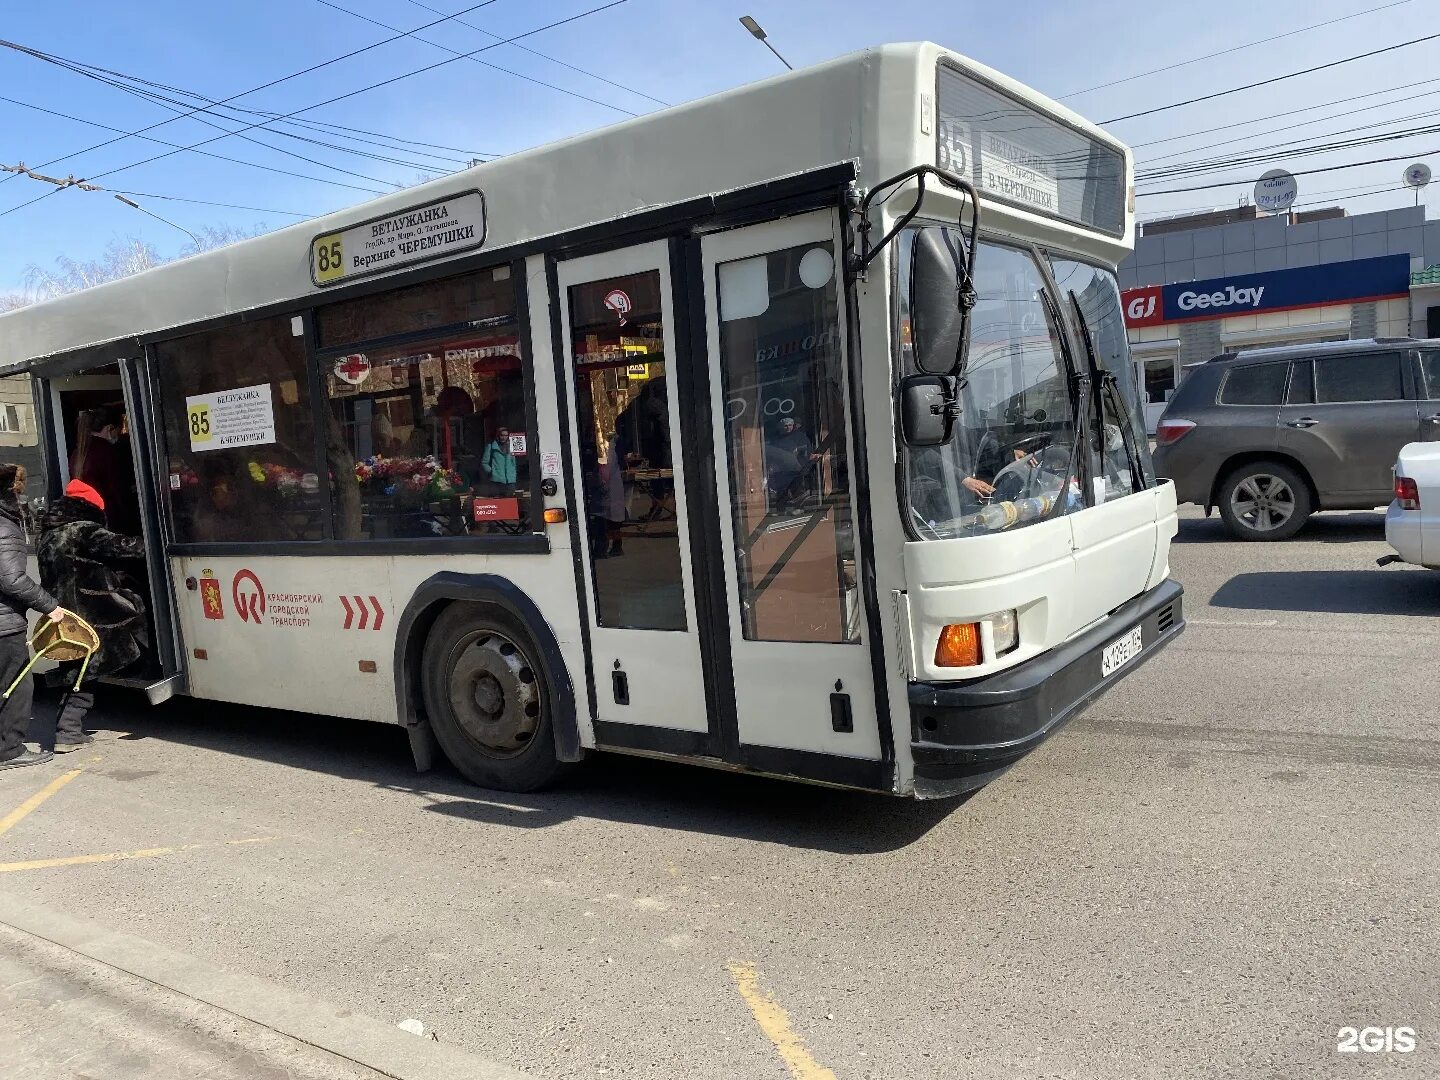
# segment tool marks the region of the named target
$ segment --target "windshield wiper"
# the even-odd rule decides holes
[[[1133,420],[1123,396],[1119,391],[1115,373],[1101,367],[1093,345],[1087,320],[1075,290],[1069,290],[1068,294],[1086,353],[1091,374],[1095,384],[1095,410],[1100,439],[1098,455],[1103,470],[1105,433],[1104,398],[1108,391],[1111,401],[1119,414],[1122,441],[1124,445],[1131,475],[1132,491],[1140,491],[1146,488],[1137,445],[1135,445]]]

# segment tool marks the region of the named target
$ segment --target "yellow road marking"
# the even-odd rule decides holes
[[[728,969],[741,996],[749,1008],[762,1031],[775,1047],[794,1080],[837,1080],[835,1073],[817,1062],[791,1027],[788,1015],[772,996],[759,989],[758,975],[752,964],[730,963]]]
[[[162,847],[136,850],[4,863],[0,863],[0,873],[67,866],[84,865],[164,856],[209,846],[202,844],[192,844],[172,847]],[[261,837],[247,839],[226,841],[225,846],[260,843],[272,841],[278,837]]]
[[[83,771],[76,769],[58,777],[3,818],[0,818],[0,836],[7,832]]]

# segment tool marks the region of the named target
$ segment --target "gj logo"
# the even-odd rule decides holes
[[[1135,298],[1129,303],[1126,313],[1130,320],[1139,320],[1147,318],[1153,315],[1156,307],[1156,297],[1152,294],[1147,296],[1140,296]]]
[[[232,583],[232,597],[240,617],[245,622],[261,623],[266,609],[266,596],[264,588],[257,576],[249,569],[243,569],[236,573]]]
[[[1126,326],[1132,328],[1164,323],[1164,313],[1162,299],[1162,286],[1150,286],[1126,291],[1122,294],[1122,300]]]

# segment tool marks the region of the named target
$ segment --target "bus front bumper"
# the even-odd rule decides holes
[[[1184,628],[1181,585],[1170,579],[1125,604],[1092,629],[1012,669],[966,683],[911,683],[909,687],[915,796],[922,798],[954,797],[976,789],[993,780],[1108,689],[1170,643]],[[1105,649],[1138,629],[1141,635],[1141,651],[1107,676],[1102,673]]]

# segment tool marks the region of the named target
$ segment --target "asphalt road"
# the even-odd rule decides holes
[[[127,699],[111,705],[109,724],[130,733],[45,770],[0,774],[0,815],[70,768],[85,770],[0,839],[0,894],[65,910],[394,1023],[412,1017],[447,1042],[545,1077],[760,1080],[1016,1078],[1335,1077],[1440,1075],[1440,878],[1435,807],[1440,789],[1440,573],[1373,565],[1386,550],[1379,515],[1321,516],[1294,542],[1236,545],[1215,521],[1187,517],[1173,551],[1172,570],[1187,588],[1188,633],[1015,769],[964,805],[887,800],[632,759],[597,759],[558,792],[493,798],[444,771],[416,777],[398,730],[182,701],[152,712]],[[1414,1053],[1336,1053],[1339,1028],[1413,1026]],[[13,863],[136,852],[139,856],[7,870]]]

